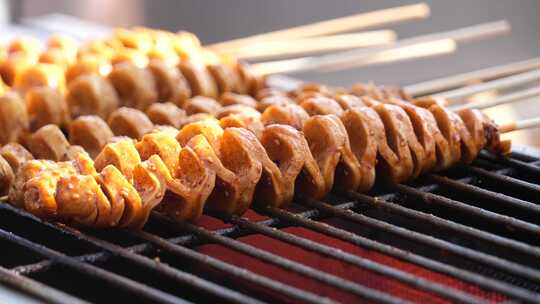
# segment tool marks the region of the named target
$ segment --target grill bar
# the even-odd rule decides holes
[[[493,201],[501,202],[507,205],[537,214],[540,214],[540,205],[535,204],[530,202],[519,199],[500,193],[495,193],[477,186],[471,185],[464,182],[463,180],[467,180],[472,181],[472,178],[468,178],[459,180],[454,180],[438,175],[429,175],[427,176],[437,183],[453,189],[459,191],[470,194],[475,196]]]
[[[236,216],[226,218],[227,221],[276,239],[286,242],[305,249],[314,252],[346,262],[352,265],[372,271],[400,281],[423,290],[442,296],[446,298],[465,303],[485,303],[481,300],[470,296],[462,292],[455,290],[450,290],[446,287],[401,271],[342,251],[338,251],[328,246],[279,230],[272,229],[268,227],[259,225]]]
[[[196,276],[176,269],[161,263],[156,263],[150,259],[140,255],[135,254],[126,250],[121,247],[105,241],[83,234],[78,231],[66,226],[66,230],[70,231],[74,236],[78,236],[82,239],[91,243],[105,250],[118,257],[128,260],[146,268],[154,271],[182,284],[190,285],[208,293],[215,295],[236,303],[263,303],[255,299],[244,295],[232,290],[224,288],[218,285],[200,278]]]
[[[324,283],[344,290],[357,295],[368,300],[380,302],[396,302],[398,298],[389,297],[385,294],[376,290],[362,286],[347,280],[338,277],[295,262],[282,257],[227,237],[217,235],[207,230],[190,224],[182,223],[175,224],[181,229],[192,233],[211,242],[219,244],[251,256],[263,261],[276,265],[283,268],[317,280]]]
[[[500,163],[506,165],[507,165],[520,170],[525,171],[528,173],[540,176],[540,167],[538,167],[536,162],[530,163],[529,163],[519,160],[511,158],[507,159],[502,159],[498,158],[495,156],[488,153],[483,153],[484,151],[481,152],[479,156],[484,159],[486,159],[492,162]]]
[[[13,272],[22,275],[28,275],[45,271],[50,270],[53,265],[54,267],[54,262],[50,260],[43,260],[36,263],[18,266],[10,269]],[[101,251],[100,252],[78,256],[72,257],[81,262],[91,263],[89,264],[106,261],[111,256],[109,252]],[[152,248],[146,244],[140,244],[125,248],[127,250],[133,253],[141,254],[147,252]]]
[[[533,156],[519,151],[514,149],[511,154],[511,157],[514,158],[521,160],[533,165],[540,165],[540,158],[539,160],[538,156]],[[535,155],[540,155],[540,150],[537,150],[538,153]],[[485,152],[480,152],[483,153]]]
[[[509,216],[503,215],[470,205],[445,197],[428,192],[423,191],[423,187],[415,188],[407,185],[400,184],[395,185],[395,189],[403,193],[413,195],[421,199],[425,202],[430,204],[434,203],[448,207],[464,212],[471,216],[475,216],[489,220],[495,223],[518,229],[536,235],[540,235],[540,226],[523,221]]]
[[[502,184],[509,185],[517,189],[521,190],[535,193],[540,195],[540,186],[535,184],[531,183],[505,175],[502,173],[497,174],[481,168],[473,166],[469,166],[471,167],[467,167],[469,171],[483,178],[492,179],[490,180],[496,181]]]
[[[493,290],[520,300],[535,303],[540,303],[539,295],[524,289],[483,276],[436,261],[429,258],[369,239],[363,237],[348,231],[321,223],[288,211],[280,209],[266,207],[261,210],[267,214],[282,219],[295,225],[298,225],[329,236],[334,237],[366,249],[374,250],[382,253],[414,264],[434,271],[443,274],[451,276],[489,290]]]
[[[384,200],[391,198],[396,197],[396,194],[391,194],[378,197],[371,197],[360,193],[348,192],[348,197],[370,206],[383,208],[386,210],[420,221],[427,223],[439,228],[443,228],[484,241],[527,255],[540,258],[540,248],[518,241],[501,236],[461,224],[435,216],[431,214],[427,214],[416,210],[407,208],[400,205]],[[347,208],[348,209],[352,208],[354,204]],[[437,184],[432,187],[436,188]]]
[[[535,281],[540,282],[540,273],[537,271],[516,263],[512,262],[490,255],[470,249],[442,240],[423,234],[368,217],[361,214],[333,207],[327,204],[312,201],[308,203],[324,211],[343,218],[379,229],[431,247],[441,249],[482,264],[486,265]],[[430,214],[427,214],[410,209],[376,198],[371,197],[358,193],[349,193],[349,195],[361,202],[372,204],[403,215],[441,227],[452,229],[461,233],[476,236],[480,238],[515,247],[525,249],[534,247],[508,239],[503,238],[489,233],[439,218]],[[356,205],[352,202],[348,210]]]
[[[87,302],[50,287],[28,278],[14,273],[6,268],[0,266],[0,282],[7,284],[16,288],[19,290],[31,295],[38,299],[48,303],[69,304],[90,304]]]
[[[130,232],[134,236],[139,237],[155,245],[155,246],[172,254],[195,261],[214,268],[230,275],[250,282],[269,289],[296,300],[311,303],[336,303],[328,298],[324,298],[311,293],[282,283],[254,273],[239,267],[237,267],[214,258],[197,252],[191,249],[180,246],[158,236],[142,231]],[[401,301],[397,300],[395,301],[384,301],[384,303],[404,303]]]
[[[54,263],[49,260],[45,260],[36,263],[18,266],[10,270],[16,273],[26,275],[48,270]],[[106,260],[110,255],[108,252],[101,251],[97,253],[87,254],[75,257],[74,258],[83,262],[94,263]],[[225,236],[238,237],[249,234],[238,226],[233,226],[212,231],[216,234]],[[185,236],[174,238],[175,244],[187,246],[194,245],[197,243],[202,243],[201,240],[192,235]],[[147,243],[140,244],[127,247],[125,249],[131,252],[140,254],[148,252],[153,248],[151,244]],[[7,204],[0,204],[0,209],[7,210],[21,216],[33,216],[22,210]],[[263,220],[256,222],[261,225],[275,226],[281,222],[278,219],[272,218],[270,219]],[[162,216],[157,213],[153,213],[151,217],[160,219]],[[310,216],[311,212],[307,211],[302,213],[303,216]]]
[[[184,304],[188,302],[172,295],[132,280],[102,269],[92,265],[84,263],[56,251],[13,234],[0,228],[0,238],[28,249],[37,254],[47,257],[57,263],[83,275],[93,277],[109,284],[123,289],[148,301],[163,303],[171,303]]]
[[[80,240],[91,244],[111,254],[129,261],[161,274],[180,283],[188,285],[230,301],[237,303],[263,303],[255,299],[241,294],[237,292],[220,286],[211,282],[202,279],[194,275],[180,271],[164,264],[159,264],[150,259],[132,252],[117,245],[96,238],[85,234],[75,229],[68,227],[60,227],[48,222],[43,221],[36,217],[21,210],[11,207],[15,212],[19,213],[23,216],[46,225],[46,226],[62,233],[66,233]]]

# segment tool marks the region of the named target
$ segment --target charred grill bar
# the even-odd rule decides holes
[[[214,257],[199,249],[202,245],[217,244],[244,256],[250,256],[262,264],[269,264],[370,302],[401,303],[419,299],[433,299],[467,303],[510,300],[539,303],[540,277],[537,262],[540,256],[538,222],[534,217],[538,211],[538,157],[517,152],[507,161],[501,161],[484,152],[472,166],[463,166],[441,175],[429,175],[410,185],[402,185],[389,189],[377,189],[370,195],[355,193],[333,193],[324,202],[297,199],[291,211],[266,207],[255,210],[268,218],[247,219],[216,214],[208,217],[213,221],[223,220],[230,226],[217,229],[175,223],[155,213],[146,229],[141,232],[80,230],[43,221],[23,211],[6,204],[0,204],[0,238],[9,250],[3,266],[18,274],[40,282],[84,300],[95,301],[104,300],[105,293],[95,292],[102,287],[114,287],[118,294],[108,295],[122,299],[136,299],[168,303],[201,302],[212,300],[241,303],[266,302],[287,302],[332,303],[344,298],[335,298],[283,282],[256,269],[247,270],[231,261]],[[421,298],[414,298],[402,291],[388,291],[337,275],[245,242],[242,238],[262,234],[273,243],[286,243],[346,264],[347,269],[359,268],[406,286],[411,290],[422,290]],[[474,287],[452,289],[444,284],[370,258],[339,250],[300,234],[286,231],[291,227],[300,227],[400,261],[457,280]],[[44,292],[38,296],[58,303],[57,294]],[[96,281],[97,285],[84,284],[89,280]]]

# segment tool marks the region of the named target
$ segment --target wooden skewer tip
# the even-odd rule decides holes
[[[499,131],[502,133],[507,133],[520,130],[536,128],[540,127],[540,117],[536,117],[536,118],[525,119],[499,126]]]

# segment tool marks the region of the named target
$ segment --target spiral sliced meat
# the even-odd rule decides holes
[[[204,207],[232,214],[242,214],[254,201],[260,204],[278,207],[286,206],[292,199],[295,193],[318,198],[327,193],[335,183],[350,189],[358,187],[359,167],[349,146],[346,131],[336,115],[309,117],[304,130],[306,135],[292,127],[281,125],[270,125],[264,128],[260,141],[250,130],[234,127],[222,128],[219,121],[214,119],[192,123],[182,128],[175,138],[175,132],[152,131],[146,134],[137,142],[128,139],[107,143],[93,162],[87,153],[77,153],[70,161],[56,162],[41,160],[31,160],[24,162],[16,179],[11,187],[11,196],[15,204],[41,217],[57,219],[97,227],[121,226],[126,227],[140,227],[154,208],[178,220],[195,220],[201,215]],[[45,150],[39,153],[59,158],[60,152]],[[39,138],[52,127],[31,136]],[[330,135],[338,133],[339,137]]]

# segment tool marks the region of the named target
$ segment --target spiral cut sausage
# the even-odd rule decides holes
[[[242,214],[254,200],[262,204],[282,207],[291,201],[297,184],[299,191],[311,196],[320,197],[330,190],[333,180],[335,167],[343,161],[341,155],[347,138],[344,133],[337,141],[332,137],[317,138],[308,144],[309,136],[303,137],[301,132],[289,126],[281,125],[270,125],[264,129],[260,141],[250,130],[234,127],[223,129],[215,118],[188,124],[176,134],[172,132],[158,131],[147,133],[138,142],[126,139],[107,144],[97,156],[95,162],[84,152],[68,157],[70,161],[57,162],[45,160],[29,160],[22,162],[10,190],[10,202],[41,217],[58,219],[98,227],[122,226],[129,227],[139,227],[146,222],[149,212],[159,204],[156,210],[169,215],[177,220],[193,220],[200,216],[204,207],[233,214]],[[339,120],[334,116],[319,116],[308,119],[306,132],[310,134],[326,133],[332,134],[339,130]]]
[[[229,95],[227,105],[203,109],[211,113],[198,113],[199,121],[177,109],[184,122],[168,116],[166,110],[148,109],[149,115],[134,109],[120,108],[111,115],[108,125],[96,116],[77,118],[70,130],[70,139],[89,137],[93,147],[84,147],[96,155],[95,160],[75,146],[71,146],[51,124],[29,136],[31,153],[58,161],[28,160],[28,152],[19,157],[4,157],[0,164],[5,180],[11,180],[9,195],[12,203],[42,217],[99,227],[139,227],[145,223],[151,210],[155,209],[179,221],[197,219],[206,208],[230,214],[242,214],[253,202],[278,207],[286,206],[296,194],[319,199],[333,189],[364,191],[371,189],[377,179],[398,184],[431,170],[443,170],[458,162],[471,162],[482,147],[505,152],[510,147],[499,139],[496,125],[478,110],[464,110],[453,114],[431,98],[410,102],[396,98],[394,92],[378,102],[368,95],[359,96],[340,94],[331,98],[331,92],[311,86],[304,92],[289,93],[287,97],[281,93],[270,93],[262,98],[281,98],[282,102],[269,105],[261,115],[243,95]],[[181,129],[155,127],[148,116],[161,123],[182,125]],[[171,104],[157,104],[172,109],[177,106]],[[15,176],[11,162],[19,168]],[[115,138],[112,134],[131,136]]]

